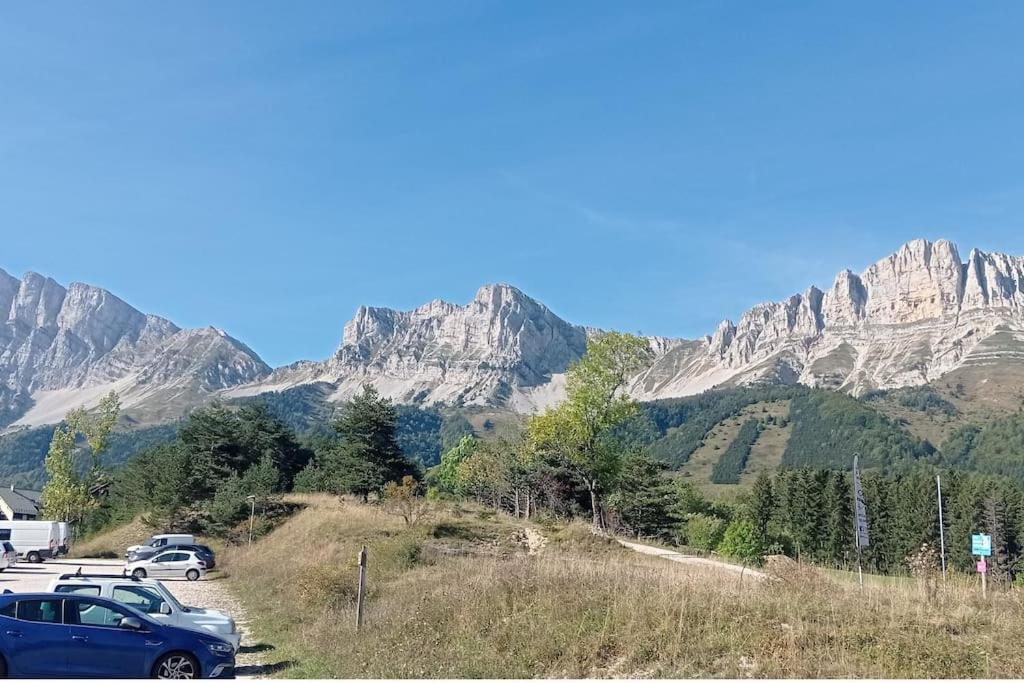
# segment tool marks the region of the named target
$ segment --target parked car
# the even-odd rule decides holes
[[[126,551],[126,557],[132,553],[144,547],[150,547],[158,551],[169,545],[190,544],[195,544],[195,538],[190,534],[159,534],[151,537],[140,545],[129,546]]]
[[[143,579],[148,577],[159,578],[184,578],[190,581],[194,581],[206,575],[206,564],[197,557],[196,553],[189,551],[167,551],[148,559],[126,563],[124,574]]]
[[[179,627],[206,630],[231,643],[237,652],[240,645],[241,636],[233,619],[220,611],[182,605],[165,586],[156,580],[117,576],[80,574],[65,574],[51,582],[48,588],[50,592],[103,597],[126,604],[159,622]]]
[[[133,562],[155,556],[158,552],[177,550],[182,550],[195,552],[198,557],[206,563],[207,570],[213,569],[216,565],[215,554],[208,546],[199,544],[177,544],[175,545],[168,545],[162,548],[156,548],[149,546],[143,546],[129,553],[127,558],[128,562]]]
[[[2,520],[0,524],[0,541],[9,541],[15,548],[20,558],[24,558],[33,563],[38,563],[56,557],[60,539],[59,523],[55,521]]]
[[[12,544],[8,541],[0,542],[0,571],[2,571],[17,564],[18,560],[18,553]]]
[[[235,651],[230,643],[212,634],[161,624],[126,605],[105,598],[55,593],[0,594],[0,677],[51,678],[213,678],[233,676]]]

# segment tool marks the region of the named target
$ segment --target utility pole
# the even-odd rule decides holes
[[[248,495],[247,499],[251,504],[250,520],[249,529],[248,544],[251,548],[253,538],[254,518],[256,495]]]
[[[946,565],[944,537],[943,507],[940,475],[936,474],[936,479],[938,503],[938,515],[940,539],[940,554],[943,580],[945,581],[947,572]]]

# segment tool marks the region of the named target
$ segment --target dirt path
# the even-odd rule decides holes
[[[691,565],[701,565],[738,574],[742,577],[750,577],[757,580],[763,580],[767,578],[766,574],[760,571],[718,560],[691,555],[686,555],[682,553],[662,548],[624,540],[618,539],[620,544],[638,553],[655,556],[671,561]]]

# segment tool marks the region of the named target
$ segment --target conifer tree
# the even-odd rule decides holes
[[[776,514],[776,498],[771,477],[767,472],[762,472],[754,482],[750,496],[750,512],[751,520],[760,543],[766,548],[770,544],[771,534],[770,530],[772,521]]]
[[[828,473],[824,498],[824,535],[822,552],[823,560],[834,566],[845,566],[849,560],[849,554],[854,548],[854,525],[852,492],[850,482],[846,473],[836,471]]]
[[[397,415],[390,399],[380,397],[376,389],[370,385],[365,385],[362,393],[357,395],[344,406],[340,417],[333,426],[341,438],[341,442],[327,453],[325,468],[340,490],[357,494],[366,500],[370,493],[379,493],[387,482],[400,481],[404,476],[416,474],[415,468],[403,455],[396,439]]]
[[[616,491],[608,497],[608,504],[622,526],[634,534],[666,538],[670,537],[680,521],[677,510],[678,500],[671,484],[664,475],[667,466],[640,454],[633,454],[626,458],[616,484]]]

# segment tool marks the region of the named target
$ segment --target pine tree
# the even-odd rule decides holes
[[[822,553],[822,559],[835,566],[846,566],[849,562],[851,552],[854,548],[854,534],[855,530],[851,484],[846,473],[836,471],[828,473],[824,497],[824,535]]]
[[[755,531],[761,544],[766,548],[771,544],[771,524],[776,512],[776,498],[771,477],[767,472],[762,472],[754,482],[750,496],[750,514]]]
[[[375,388],[366,384],[362,393],[357,395],[343,407],[341,416],[333,426],[341,438],[341,442],[329,452],[326,467],[341,490],[357,494],[366,500],[370,493],[379,493],[387,482],[400,481],[404,476],[416,474],[416,469],[403,455],[396,439],[397,415],[390,399],[380,397]]]
[[[963,571],[973,571],[974,558],[971,554],[971,534],[981,533],[983,502],[986,488],[981,479],[967,473],[952,472],[943,477],[945,505],[945,518],[948,532],[945,539],[948,566]]]
[[[994,581],[1006,580],[1010,576],[1011,570],[1010,556],[1007,541],[1005,512],[1002,502],[996,494],[991,494],[985,498],[983,506],[983,526],[985,531],[991,538],[991,555],[988,559],[988,570],[990,578]]]
[[[869,546],[861,550],[864,564],[883,572],[894,566],[898,566],[902,560],[892,549],[891,537],[889,531],[891,518],[890,495],[890,481],[875,471],[863,472],[861,479],[869,532]]]
[[[626,459],[616,484],[615,492],[608,497],[608,505],[621,524],[633,534],[666,538],[672,535],[680,521],[677,511],[678,500],[671,484],[665,476],[666,465],[639,454],[633,454]]]
[[[887,531],[894,564],[905,567],[907,557],[917,554],[925,543],[933,548],[939,545],[938,527],[937,494],[933,473],[924,469],[917,469],[901,475],[892,480],[893,494],[891,498],[892,516]]]

